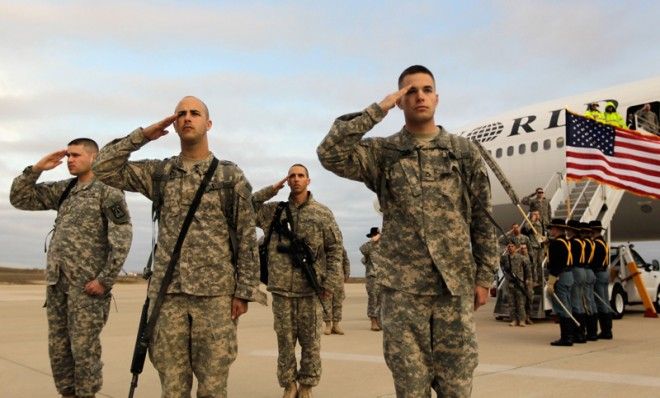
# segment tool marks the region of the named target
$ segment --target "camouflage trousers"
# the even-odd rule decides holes
[[[160,377],[163,398],[190,397],[194,375],[198,380],[197,397],[226,397],[229,368],[237,356],[236,322],[231,319],[231,296],[206,297],[183,294],[167,294],[161,308],[161,312],[155,327],[149,349],[150,358]]]
[[[452,296],[445,294],[434,296],[417,295],[382,287],[381,294],[381,308],[383,335],[383,347],[385,360],[393,376],[397,397],[414,398],[431,398],[431,387],[436,392],[438,397],[467,397],[471,396],[473,373],[478,363],[478,352],[473,315],[474,298],[470,296]]]
[[[525,294],[520,290],[512,283],[509,284],[511,297],[510,318],[513,321],[519,321],[524,322],[527,316],[526,309],[526,302],[527,300]]]
[[[66,278],[62,276],[56,284],[48,286],[46,304],[48,324],[48,342],[50,362],[56,389],[61,395],[92,396],[102,388],[102,368],[100,334],[109,314],[111,295],[99,296],[90,296],[77,287],[69,287]]]
[[[281,387],[285,387],[295,381],[307,385],[314,386],[318,385],[321,375],[321,363],[320,352],[322,317],[322,310],[317,296],[297,297],[289,297],[272,294],[272,309],[274,317],[274,328],[277,336],[278,348],[278,355],[277,378]],[[296,342],[300,342],[301,350],[300,368],[298,371],[295,353]]]
[[[333,296],[323,299],[323,305],[326,312],[323,313],[323,320],[326,322],[334,321],[332,322],[338,322],[342,320],[342,305],[345,298],[345,290],[344,285],[342,282],[340,286],[336,291],[333,291]]]
[[[380,285],[376,283],[376,278],[367,276],[366,281],[366,288],[368,297],[367,316],[370,318],[376,318],[380,319]]]

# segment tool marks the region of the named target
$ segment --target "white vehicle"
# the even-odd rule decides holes
[[[619,319],[623,316],[626,306],[642,304],[642,300],[633,280],[624,257],[624,252],[628,250],[636,264],[645,288],[655,307],[656,312],[660,311],[660,265],[658,260],[654,260],[649,264],[633,249],[634,245],[630,244],[611,248],[610,253],[610,275],[615,276],[609,286],[610,304],[615,313],[614,318]]]

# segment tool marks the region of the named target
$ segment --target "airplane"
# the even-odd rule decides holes
[[[547,200],[558,190],[566,172],[565,161],[565,119],[566,109],[579,114],[583,113],[589,103],[598,102],[602,111],[607,101],[618,103],[617,112],[624,117],[631,129],[638,128],[635,112],[648,102],[656,115],[660,114],[660,76],[649,79],[528,106],[453,130],[459,135],[480,142],[498,164],[520,198],[531,194],[538,187],[544,187]],[[615,207],[611,220],[610,237],[612,241],[643,241],[660,239],[660,221],[649,222],[653,219],[660,220],[660,200],[638,196],[625,192]],[[514,222],[521,223],[524,219],[491,171],[489,169],[493,202],[493,212],[497,221],[506,231]],[[562,198],[552,198],[553,212]]]

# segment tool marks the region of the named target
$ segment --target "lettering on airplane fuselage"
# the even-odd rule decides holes
[[[459,134],[469,139],[483,143],[488,142],[493,140],[503,132],[505,126],[500,122],[496,122],[478,127],[467,133],[465,131]],[[529,115],[514,119],[509,136],[520,135],[521,132],[526,133],[532,133],[536,131],[533,126],[533,124],[537,119],[537,115]],[[544,129],[545,130],[566,126],[564,124],[560,124],[560,117],[562,123],[564,123],[565,118],[562,117],[564,110],[564,108],[550,111],[550,116],[548,124]]]
[[[530,133],[535,132],[534,128],[532,127],[532,123],[537,119],[536,115],[529,115],[514,119],[511,131],[509,136],[519,135],[521,133],[521,129],[526,133]],[[559,125],[559,119],[564,109],[560,109],[551,111],[550,120],[548,126],[543,129],[547,130],[553,128],[559,127],[563,127],[565,124]]]

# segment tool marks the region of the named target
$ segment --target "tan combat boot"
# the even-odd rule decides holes
[[[528,316],[525,321],[525,324],[529,325],[533,325],[534,324],[530,317]]]
[[[325,323],[325,328],[323,333],[326,335],[330,335],[332,332],[332,323],[333,322],[327,321]]]
[[[331,331],[333,334],[344,335],[344,332],[342,328],[340,327],[339,322],[334,322],[332,327]]]
[[[371,319],[371,328],[369,328],[373,331],[380,331],[381,329],[381,328],[378,322],[377,318],[373,317]]]
[[[284,391],[283,398],[296,398],[297,396],[298,391],[296,382],[291,382],[285,389]]]
[[[312,391],[312,386],[301,384],[299,389],[297,398],[313,398]]]

